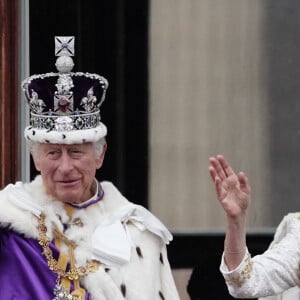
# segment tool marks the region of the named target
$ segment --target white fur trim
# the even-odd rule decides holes
[[[110,299],[117,300],[124,300],[124,298],[121,293],[119,288],[111,278],[105,271],[102,265],[100,268],[96,273],[91,273],[87,276],[84,277],[82,281],[83,281],[84,285],[89,292],[92,296],[93,299],[98,300],[106,300]]]
[[[24,135],[27,140],[43,143],[62,144],[81,144],[87,142],[95,142],[106,136],[107,132],[106,126],[101,122],[98,127],[88,129],[78,130],[65,131],[63,132],[54,130],[50,131],[43,129],[38,129],[31,126],[26,127],[24,131]]]
[[[36,216],[39,217],[43,209],[42,206],[37,203],[32,198],[29,193],[27,193],[23,186],[23,182],[18,182],[15,184],[9,184],[9,185],[5,187],[5,191],[9,193],[10,195],[11,201],[18,207],[30,212]]]

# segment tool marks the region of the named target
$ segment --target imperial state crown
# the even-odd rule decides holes
[[[74,54],[74,42],[75,38],[71,36],[55,36],[55,55],[58,57],[55,64],[58,72],[53,72],[33,75],[25,79],[22,83],[22,88],[25,94],[30,111],[30,125],[25,128],[24,135],[27,140],[44,143],[67,144],[74,144],[97,141],[107,135],[107,128],[101,121],[100,108],[104,100],[108,86],[108,82],[104,77],[97,74],[78,72],[72,72],[74,64],[72,57]]]

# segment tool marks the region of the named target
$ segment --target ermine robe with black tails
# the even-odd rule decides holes
[[[100,268],[95,273],[91,273],[81,278],[81,286],[87,291],[86,300],[175,300],[179,299],[167,257],[166,245],[173,238],[164,225],[146,209],[130,202],[109,182],[100,182],[105,195],[101,200],[86,207],[75,209],[70,220],[65,210],[62,202],[56,201],[46,194],[40,175],[33,182],[25,184],[19,182],[14,185],[10,184],[0,192],[0,299],[9,299],[32,300],[37,299],[52,300],[57,274],[50,270],[45,257],[42,253],[43,249],[38,243],[38,216],[42,213],[46,216],[45,223],[47,227],[47,237],[52,241],[50,245],[53,252],[53,257],[57,259],[60,251],[68,253],[67,247],[62,243],[60,250],[55,247],[53,231],[54,226],[64,233],[66,237],[77,244],[75,251],[76,266],[84,266],[87,260],[94,259],[101,263]]]

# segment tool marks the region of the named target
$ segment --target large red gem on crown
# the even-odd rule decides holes
[[[58,107],[60,111],[65,112],[69,109],[70,106],[70,102],[66,97],[62,96],[58,101]]]

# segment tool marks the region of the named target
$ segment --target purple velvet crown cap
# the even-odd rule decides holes
[[[78,72],[71,72],[74,65],[72,58],[74,54],[74,37],[55,37],[55,52],[58,57],[56,61],[56,66],[58,73],[49,73],[33,75],[25,79],[22,83],[22,88],[25,94],[30,111],[30,125],[25,128],[24,133],[26,139],[32,141],[44,143],[77,144],[88,142],[95,142],[106,136],[107,132],[106,126],[101,121],[100,108],[105,98],[108,82],[104,77],[97,74]]]

